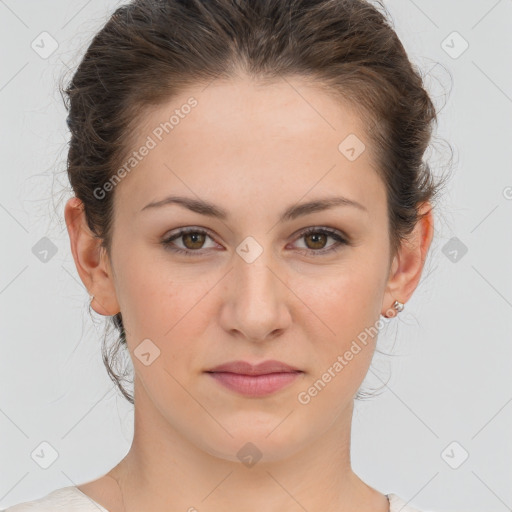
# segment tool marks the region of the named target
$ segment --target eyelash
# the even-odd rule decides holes
[[[340,245],[350,245],[346,238],[342,237],[337,231],[329,228],[319,228],[313,227],[307,229],[300,234],[296,240],[298,240],[310,234],[324,234],[335,239],[337,243],[326,249],[312,250],[314,249],[300,249],[300,251],[317,256],[319,256],[338,251]],[[201,250],[185,250],[171,245],[171,242],[182,237],[184,235],[192,233],[206,235],[213,239],[209,232],[199,228],[184,228],[161,242],[165,249],[173,252],[189,256],[202,255]]]

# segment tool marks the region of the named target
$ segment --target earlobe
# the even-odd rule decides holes
[[[113,277],[105,250],[101,245],[101,238],[96,237],[87,224],[83,204],[78,198],[74,197],[67,201],[64,214],[70,241],[71,250],[79,276],[88,291],[89,295],[95,295],[90,305],[97,313],[106,316],[112,316],[119,312],[119,307],[114,286]]]

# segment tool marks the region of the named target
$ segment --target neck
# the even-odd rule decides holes
[[[328,512],[388,512],[389,504],[386,497],[366,484],[352,471],[350,461],[350,437],[353,403],[341,414],[328,430],[316,436],[315,441],[299,448],[285,456],[274,460],[264,457],[253,465],[244,465],[235,456],[234,461],[205,451],[170,425],[143,393],[143,386],[135,390],[135,427],[132,445],[127,455],[108,475],[116,480],[123,497],[124,512],[143,510],[158,512],[172,510],[220,512],[228,509],[246,511],[264,510],[270,512],[313,510],[322,510]]]

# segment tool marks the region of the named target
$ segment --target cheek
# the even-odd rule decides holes
[[[364,261],[355,265],[340,267],[338,271],[331,272],[329,277],[324,277],[320,280],[315,280],[314,286],[304,281],[301,286],[302,296],[306,297],[305,303],[324,321],[326,331],[331,332],[331,336],[339,336],[346,337],[349,333],[354,335],[354,329],[366,327],[368,321],[376,320],[379,316],[382,297],[382,280],[380,274],[376,269],[376,263]]]
[[[193,347],[195,340],[199,340],[213,314],[206,309],[209,303],[208,292],[214,286],[216,281],[205,276],[184,277],[183,273],[165,261],[143,262],[148,253],[132,251],[130,256],[118,262],[116,273],[120,284],[118,288],[120,306],[123,313],[123,321],[131,354],[145,338],[152,340],[160,351],[160,360],[170,369],[174,368],[178,371],[191,367],[191,359],[195,352]]]
[[[381,300],[381,280],[377,262],[371,263],[363,259],[356,264],[346,266],[331,274],[328,279],[316,280],[313,288],[308,280],[296,284],[297,293],[308,307],[303,309],[299,314],[300,318],[297,322],[302,330],[307,331],[306,337],[315,345],[312,349],[311,367],[313,375],[317,379],[330,369],[337,375],[331,388],[343,388],[348,392],[355,391],[366,374],[372,358],[378,334],[378,322],[380,318]],[[333,369],[340,355],[343,359],[341,372],[339,364]]]
[[[300,326],[305,329],[307,325],[315,330],[308,332],[310,371],[299,391],[298,400],[310,422],[317,417],[325,418],[323,421],[334,421],[351,402],[367,374],[373,355],[378,332],[371,328],[379,318],[378,277],[368,272],[367,265],[348,263],[327,281],[321,283],[315,288],[316,292],[309,295],[305,301],[316,316],[304,317]]]

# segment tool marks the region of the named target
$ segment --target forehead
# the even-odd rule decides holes
[[[193,87],[146,113],[136,130],[136,142],[130,149],[137,152],[144,144],[151,147],[118,186],[119,201],[138,211],[148,202],[167,192],[178,191],[201,197],[216,198],[219,203],[227,196],[231,201],[234,190],[241,202],[279,196],[286,202],[297,202],[307,194],[320,195],[337,191],[367,205],[382,199],[383,185],[375,172],[370,154],[370,144],[360,118],[354,110],[319,87],[298,79],[286,78],[270,84],[263,84],[247,79],[223,81],[217,80],[206,86]],[[357,158],[348,158],[345,150],[355,147]],[[121,199],[124,194],[130,194],[131,201],[126,202]]]

